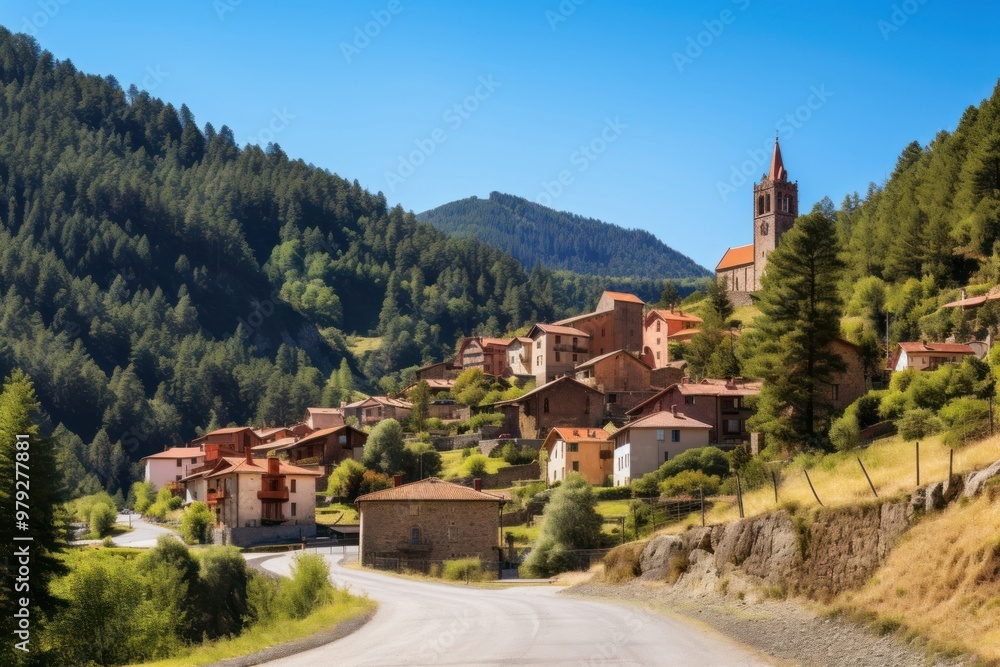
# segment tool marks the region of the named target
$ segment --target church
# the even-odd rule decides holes
[[[728,249],[716,268],[716,278],[724,281],[733,305],[750,305],[752,293],[760,289],[768,254],[777,247],[782,235],[791,228],[798,213],[798,182],[790,182],[784,167],[779,143],[776,136],[769,172],[763,175],[761,181],[754,185],[753,199],[754,213],[754,228],[753,243]]]

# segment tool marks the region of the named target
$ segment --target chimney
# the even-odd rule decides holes
[[[244,449],[245,455],[245,459],[248,464],[252,464],[252,451],[250,447],[245,447]]]
[[[280,463],[277,456],[272,456],[267,459],[268,465],[268,474],[272,476],[277,476],[279,473],[279,467]]]
[[[673,417],[677,418],[677,407],[676,403],[671,405],[671,410]]]
[[[394,475],[393,480],[393,487],[398,487],[402,485],[402,475]]]
[[[480,478],[474,478],[473,483],[473,487],[475,491],[480,492],[482,491],[482,479]]]

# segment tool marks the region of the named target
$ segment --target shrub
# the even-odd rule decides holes
[[[978,438],[985,434],[988,429],[990,415],[988,401],[966,396],[951,401],[940,410],[939,415],[941,419],[947,427],[943,442],[949,446],[962,446],[969,440]]]
[[[632,487],[628,486],[620,486],[616,487],[596,487],[591,490],[597,500],[619,500],[630,499],[632,496]]]
[[[917,408],[906,412],[896,423],[900,436],[907,440],[916,440],[927,437],[941,431],[943,427],[941,420],[937,418],[932,410],[924,408]]]
[[[725,453],[715,447],[688,449],[662,465],[658,471],[661,479],[673,476],[685,470],[700,470],[708,475],[724,476],[730,472],[729,460]]]
[[[644,475],[640,478],[632,483],[632,490],[637,497],[650,497],[657,496],[661,493],[659,487],[660,481],[660,475],[656,472],[652,472]]]
[[[111,496],[104,491],[98,493],[82,497],[68,503],[67,508],[74,520],[78,522],[90,525],[92,512],[99,506],[106,506],[116,513],[116,506]]]
[[[351,502],[359,495],[366,468],[359,462],[352,459],[345,459],[331,472],[328,482],[327,495]]]
[[[847,451],[855,449],[860,446],[860,431],[858,420],[853,411],[848,410],[839,418],[834,421],[830,429],[829,436],[832,443],[838,451]]]
[[[535,481],[519,487],[515,487],[512,491],[512,495],[523,503],[527,503],[539,493],[545,490],[545,482],[541,481]]]
[[[410,479],[416,479],[437,476],[442,470],[442,460],[440,452],[428,443],[420,443],[406,444],[404,455],[404,470]]]
[[[250,570],[247,583],[247,612],[243,620],[244,627],[249,627],[255,625],[266,626],[274,622],[279,617],[279,584],[277,580],[266,575]]]
[[[204,544],[206,540],[207,529],[214,523],[214,516],[205,502],[197,501],[192,503],[184,511],[181,522],[181,532],[184,539],[188,544]]]
[[[641,529],[645,525],[649,523],[651,515],[651,509],[648,503],[641,500],[634,500],[629,503],[628,511],[625,518],[625,527],[626,533],[631,531],[637,540]]]
[[[114,508],[105,504],[98,504],[91,510],[89,525],[91,535],[95,539],[100,539],[109,533],[114,525],[117,518],[117,513]]]
[[[463,464],[463,469],[467,475],[475,477],[480,477],[487,472],[488,458],[480,454],[474,454],[466,459]]]
[[[481,413],[472,417],[469,421],[469,426],[471,432],[479,431],[484,426],[501,426],[504,422],[504,416],[500,413]]]
[[[700,488],[706,496],[718,493],[721,482],[720,476],[708,475],[699,470],[685,470],[672,477],[665,479],[661,484],[660,488],[663,494],[669,497],[684,495],[697,495]]]
[[[603,560],[604,569],[603,578],[607,583],[618,584],[625,583],[634,579],[641,574],[640,557],[645,544],[634,542],[616,547],[606,554]]]
[[[515,442],[507,442],[501,446],[496,447],[491,451],[489,456],[492,458],[499,458],[512,465],[521,465],[530,463],[536,460],[539,454],[539,450],[525,445],[519,448]]]
[[[164,521],[170,508],[169,504],[165,502],[157,501],[147,509],[145,517],[158,522]]]
[[[582,476],[572,472],[554,492],[544,512],[544,523],[535,545],[524,564],[525,571],[532,576],[546,577],[577,566],[579,562],[571,550],[600,547],[602,518],[595,508],[596,500],[591,487]]]
[[[462,558],[464,559],[448,560],[443,563],[442,578],[447,580],[456,581],[481,581],[487,578],[486,574],[483,570],[482,563],[479,558]]]
[[[249,610],[247,598],[247,590],[249,578],[249,569],[245,559],[236,547],[228,546],[215,546],[204,550],[200,556],[198,610],[202,617],[197,627],[212,638],[238,634]]]
[[[359,491],[359,495],[370,493],[384,489],[392,488],[393,483],[388,475],[370,470],[366,470],[363,475]]]
[[[152,483],[144,481],[138,481],[132,484],[132,493],[135,500],[133,509],[140,514],[144,514],[149,507],[154,501],[155,495],[155,489]]]
[[[292,618],[303,618],[332,598],[333,588],[329,580],[330,572],[328,565],[323,557],[317,554],[303,553],[295,558],[292,567],[291,578],[282,584],[282,605],[289,613]]]

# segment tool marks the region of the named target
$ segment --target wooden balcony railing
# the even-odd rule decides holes
[[[258,499],[262,500],[285,501],[289,501],[289,491],[287,486],[283,486],[275,490],[267,489],[263,489],[257,492]]]

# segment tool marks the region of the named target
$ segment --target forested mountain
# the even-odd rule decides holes
[[[420,214],[418,218],[455,237],[478,239],[510,253],[527,269],[539,264],[552,269],[562,269],[589,275],[664,279],[700,278],[710,275],[708,271],[644,230],[628,229],[594,219],[552,209],[512,195],[492,191],[488,199],[473,197],[452,202]]]
[[[1000,84],[979,107],[967,107],[953,132],[941,131],[926,147],[915,141],[905,147],[888,181],[881,185],[871,184],[863,200],[857,193],[847,196],[836,214],[839,238],[848,267],[844,287],[849,315],[867,316],[875,329],[884,335],[885,317],[889,312],[891,340],[941,339],[958,332],[963,339],[978,330],[995,329],[1000,316],[996,301],[977,311],[938,308],[945,302],[959,298],[959,287],[969,286],[968,295],[981,294],[1000,282]]]
[[[139,457],[193,437],[198,428],[236,423],[271,424],[298,420],[305,406],[320,404],[327,379],[346,355],[363,388],[404,368],[448,356],[458,336],[475,331],[498,334],[537,320],[551,320],[592,306],[604,284],[601,280],[536,269],[527,273],[512,256],[473,239],[452,239],[350,181],[287,156],[278,145],[237,147],[229,127],[198,126],[190,109],[168,105],[133,86],[127,92],[112,78],[89,75],[41,50],[32,38],[0,30],[0,375],[18,366],[31,375],[60,447],[59,457],[72,491],[124,488]],[[384,344],[360,359],[349,357],[344,334],[381,335]],[[661,286],[650,279],[646,297]]]

